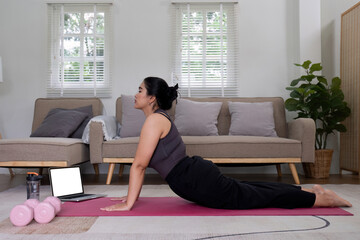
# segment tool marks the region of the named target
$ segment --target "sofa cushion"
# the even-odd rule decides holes
[[[235,136],[222,135],[218,136],[181,136],[186,145],[187,155],[192,156],[197,155],[206,158],[235,158],[233,157],[242,158],[290,158],[292,157],[297,158],[301,157],[301,142],[297,140],[275,137],[240,136]],[[130,137],[103,142],[103,157],[114,158],[134,158],[139,139],[139,137]]]
[[[66,161],[68,166],[76,164],[89,160],[89,155],[88,146],[82,143],[81,139],[67,138],[45,138],[40,137],[36,138],[12,139],[2,139],[0,142],[0,162],[15,161]]]
[[[61,137],[66,138],[70,136],[79,126],[84,120],[87,116],[87,114],[83,112],[72,109],[66,109],[56,108],[49,111],[49,112],[42,123],[29,137]]]
[[[276,137],[277,135],[275,129],[274,117],[273,112],[273,102],[259,102],[255,103],[237,102],[228,102],[231,119],[231,123],[229,131],[229,135],[238,135],[253,136]]]
[[[286,138],[288,135],[287,130],[287,126],[285,112],[284,100],[280,97],[246,97],[242,98],[238,97],[229,98],[219,97],[208,97],[206,98],[185,98],[193,101],[202,102],[222,102],[222,106],[218,118],[218,123],[217,127],[218,129],[219,135],[229,135],[229,130],[231,123],[231,116],[229,110],[228,103],[229,101],[234,102],[272,102],[273,104],[275,128],[277,136]],[[168,111],[170,118],[174,120],[175,116],[175,111],[176,105],[174,100],[173,108]]]
[[[139,140],[139,137],[129,137],[125,138],[121,138],[109,141],[104,141],[103,144],[103,150],[102,148],[103,156],[101,157],[107,158],[105,157],[112,158],[134,158],[138,144]]]
[[[87,106],[74,109],[75,110],[86,113],[87,115],[87,116],[83,121],[78,127],[75,131],[76,132],[72,133],[70,137],[73,138],[82,138],[83,133],[85,129],[85,128],[90,120],[93,116],[92,105],[89,105]]]
[[[93,116],[101,115],[103,112],[103,104],[99,98],[38,98],[35,102],[34,115],[31,132],[34,132],[41,124],[51,109],[57,108],[68,109],[72,109],[92,105]]]
[[[234,157],[241,158],[289,158],[293,157],[297,158],[301,157],[301,150],[302,148],[301,141],[284,138],[274,137],[243,136],[234,136],[223,135],[219,136],[215,136],[202,137],[194,136],[186,136],[182,137],[186,147],[188,156],[198,155],[207,158],[205,157],[234,158]]]
[[[179,99],[175,111],[175,120],[174,122],[181,136],[214,136],[218,135],[217,122],[218,116],[221,108],[222,102],[198,102],[192,101],[185,99]]]
[[[192,101],[201,102],[222,102],[221,109],[218,118],[218,124],[217,126],[219,135],[228,135],[231,122],[231,118],[228,105],[228,101],[235,102],[272,102],[273,104],[275,128],[278,137],[288,137],[284,101],[281,97],[247,97],[243,98],[237,97],[229,98],[219,97],[197,98],[185,98],[187,97],[181,99],[187,99]],[[122,124],[122,101],[120,96],[116,101],[116,117],[118,122]],[[175,117],[176,101],[174,101],[171,109],[167,111],[169,114],[171,119],[175,122]]]
[[[122,112],[121,123],[120,136],[121,138],[130,137],[135,137],[140,136],[141,129],[144,123],[146,118],[144,113],[140,110],[134,108],[134,96],[122,95],[121,98],[121,102],[122,106],[121,110]]]

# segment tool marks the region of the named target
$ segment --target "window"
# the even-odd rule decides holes
[[[173,73],[172,78],[174,83],[178,83],[180,92],[182,96],[195,97],[230,97],[237,96],[237,79],[236,77],[237,61],[235,3],[202,4],[174,3],[175,9],[175,38]]]
[[[111,4],[48,4],[49,28],[49,77],[47,85],[47,94],[51,97],[57,96],[74,97],[88,97],[92,96],[103,97],[111,97],[110,63],[111,19],[110,12]]]

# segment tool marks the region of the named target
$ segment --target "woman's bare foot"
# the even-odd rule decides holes
[[[326,189],[325,189],[319,185],[315,185],[312,189],[316,195],[316,200],[314,206],[315,207],[352,207],[352,204],[348,201],[340,197],[334,192],[330,190]]]
[[[326,191],[325,190],[321,185],[317,185],[317,184],[313,186],[312,189],[314,192],[315,193],[322,194]]]
[[[310,190],[310,188],[306,188],[302,187],[301,189],[304,191],[312,193],[316,193],[320,194],[324,192],[325,190],[322,186],[318,185],[314,185]]]

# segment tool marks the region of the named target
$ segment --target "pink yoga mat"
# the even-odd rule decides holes
[[[315,208],[289,209],[268,208],[264,209],[240,210],[229,210],[206,208],[182,199],[178,197],[146,197],[138,199],[131,211],[121,211],[109,212],[100,210],[100,208],[115,204],[119,201],[112,201],[111,198],[101,198],[80,202],[65,202],[62,206],[61,211],[56,215],[66,217],[77,216],[297,216],[320,215],[320,216],[333,215],[351,216],[354,215],[340,208]]]

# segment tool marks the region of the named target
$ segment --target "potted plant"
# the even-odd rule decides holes
[[[350,109],[344,99],[344,95],[341,89],[341,80],[338,76],[333,78],[330,85],[325,77],[314,73],[322,70],[321,63],[313,63],[309,60],[301,64],[294,64],[297,66],[302,67],[306,74],[297,79],[293,80],[290,85],[286,89],[290,91],[290,98],[285,101],[285,106],[288,111],[296,111],[299,115],[295,118],[312,118],[315,122],[316,127],[315,144],[315,163],[303,163],[304,171],[306,177],[325,178],[329,177],[330,168],[333,151],[332,149],[327,149],[327,144],[328,136],[335,133],[336,131],[345,132],[346,128],[341,122],[345,120],[350,114]]]

